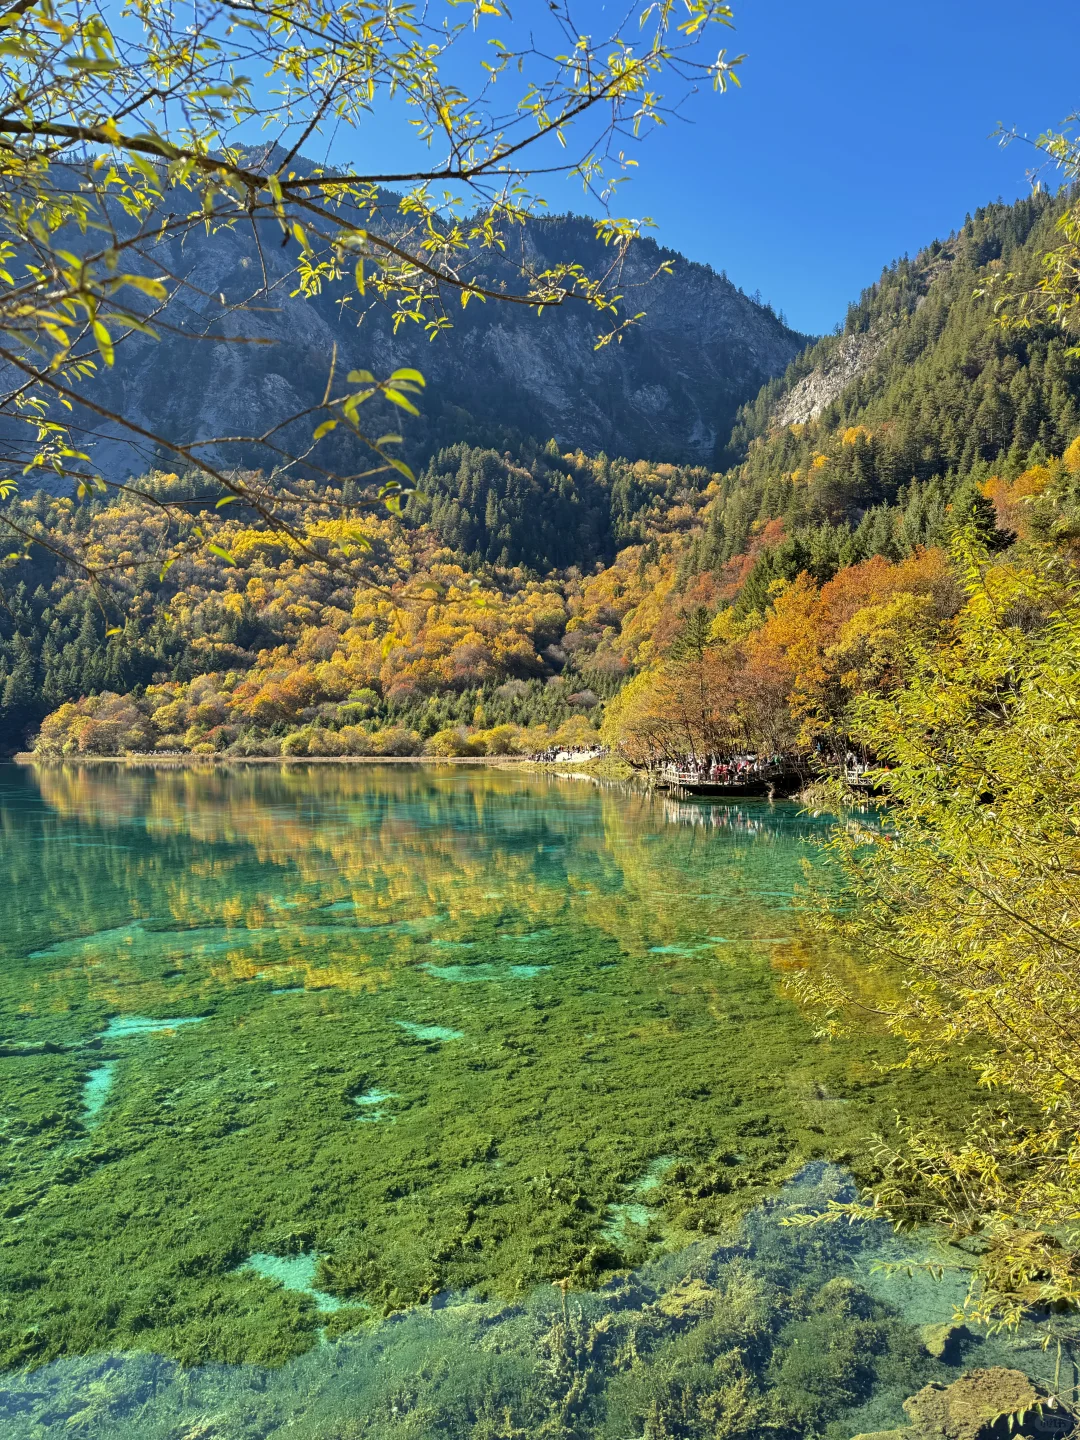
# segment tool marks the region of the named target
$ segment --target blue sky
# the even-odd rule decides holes
[[[877,0],[735,0],[737,28],[731,48],[747,52],[742,89],[694,101],[690,125],[674,125],[644,143],[632,189],[632,213],[652,215],[663,242],[726,271],[749,292],[758,289],[799,328],[821,333],[842,319],[846,305],[892,259],[948,233],[974,208],[1001,195],[1009,200],[1028,191],[1026,172],[1034,157],[1027,146],[1000,147],[988,137],[999,121],[1035,135],[1080,107],[1080,4],[1075,0],[1028,0],[1019,6],[998,0],[951,0],[903,5]]]
[[[946,235],[981,203],[1028,193],[1027,169],[1038,158],[1025,144],[1003,149],[991,136],[998,122],[1034,136],[1080,108],[1080,0],[951,0],[905,4],[876,0],[732,0],[737,27],[727,40],[731,53],[746,52],[741,89],[692,96],[684,114],[632,150],[640,165],[614,205],[617,213],[653,218],[657,240],[726,272],[750,294],[758,290],[799,329],[820,334],[842,320],[847,305],[893,259]],[[419,157],[392,108],[380,110],[361,134],[346,131],[330,146],[333,163],[383,169],[414,165]],[[598,35],[624,14],[629,0],[573,0],[575,21]],[[579,183],[543,182],[552,209],[588,210]],[[546,23],[546,0],[513,0],[513,27],[524,34]]]

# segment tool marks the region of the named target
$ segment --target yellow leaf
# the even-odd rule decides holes
[[[145,276],[130,274],[120,277],[120,283],[130,286],[155,299],[167,299],[167,292],[165,286],[159,281]]]
[[[415,416],[419,416],[420,412],[404,394],[397,390],[389,387],[384,390],[386,398],[407,412]]]
[[[102,322],[96,319],[93,322],[93,333],[99,350],[106,365],[110,367],[114,364],[114,349],[109,332]]]

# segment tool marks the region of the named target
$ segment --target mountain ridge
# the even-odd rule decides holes
[[[712,464],[723,450],[737,410],[805,348],[808,339],[712,269],[644,237],[631,242],[617,279],[629,312],[645,311],[643,319],[623,332],[621,342],[595,347],[602,317],[577,301],[535,312],[519,305],[474,302],[452,314],[453,328],[431,341],[417,324],[395,326],[388,310],[375,305],[357,315],[343,309],[332,287],[311,298],[288,294],[292,261],[280,245],[259,245],[242,228],[160,241],[154,255],[172,274],[184,274],[188,285],[167,313],[183,334],[165,333],[158,342],[136,335],[117,348],[115,366],[90,380],[94,399],[172,441],[255,434],[320,402],[334,354],[339,375],[358,367],[383,376],[404,365],[421,371],[428,382],[420,417],[406,428],[409,459],[422,462],[443,446],[465,440],[482,443],[512,432],[542,443],[553,437],[560,447],[680,463]],[[526,221],[520,242],[541,267],[572,259],[600,271],[612,258],[585,217],[564,215]],[[168,453],[122,435],[118,427],[76,409],[92,436],[91,461],[111,480],[143,473],[154,465],[176,468]],[[224,466],[259,466],[267,461],[256,445],[232,445],[204,451]],[[356,444],[341,432],[323,445],[328,462],[345,472],[358,469]],[[265,263],[273,301],[236,310]],[[194,338],[220,331],[224,314],[237,341],[272,341],[269,345]],[[282,432],[301,444],[311,430],[295,426]]]

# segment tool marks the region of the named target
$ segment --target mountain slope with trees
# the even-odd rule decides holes
[[[1068,355],[1069,338],[1052,326],[1010,331],[995,326],[986,287],[1005,271],[1018,273],[1020,285],[1032,283],[1069,200],[1038,193],[1013,205],[994,204],[976,212],[955,235],[889,267],[849,310],[842,335],[828,337],[811,347],[739,414],[731,449],[743,461],[728,472],[692,565],[713,569],[744,553],[754,534],[770,521],[782,520],[787,547],[776,572],[793,576],[806,567],[823,580],[838,567],[877,553],[896,559],[917,544],[939,543],[949,529],[948,506],[971,508],[979,485],[995,472],[1013,479],[1030,464],[1062,453],[1080,428],[1080,357]],[[810,415],[792,424],[785,412]]]
[[[755,745],[756,686],[769,696],[771,747],[845,744],[845,712],[854,694],[900,681],[904,647],[939,630],[960,603],[945,554],[956,531],[972,522],[991,549],[1020,537],[1068,536],[1079,512],[1076,435],[1080,430],[1080,364],[1057,329],[1001,330],[982,291],[1001,270],[1033,276],[1066,202],[1039,194],[1014,206],[987,206],[950,239],[892,267],[851,309],[844,334],[816,343],[742,411],[731,441],[746,457],[726,472],[595,457],[510,436],[487,448],[458,443],[437,450],[399,519],[373,520],[358,492],[335,497],[313,486],[293,518],[316,552],[257,536],[240,506],[216,514],[197,479],[160,474],[145,485],[152,498],[78,502],[41,498],[17,506],[21,525],[62,530],[96,557],[121,556],[110,597],[100,603],[43,554],[9,566],[0,618],[0,710],[11,749],[53,707],[98,692],[129,693],[146,720],[146,687],[167,687],[169,707],[193,689],[225,698],[188,703],[132,733],[138,746],[293,753],[427,745],[485,748],[492,725],[515,726],[539,744],[565,724],[599,726],[606,702],[635,674],[650,675],[696,626],[705,658],[746,701],[711,720],[709,748]],[[156,497],[190,498],[206,533],[236,564],[186,554],[158,579],[163,523],[153,510]],[[296,702],[250,705],[251,697],[301,671]],[[105,730],[72,740],[62,726],[49,743],[62,749],[108,745]],[[335,534],[364,531],[344,568],[328,553]],[[629,697],[610,708],[604,732],[616,744]],[[692,743],[678,728],[662,742],[666,754]],[[813,400],[814,416],[792,423],[785,415]],[[638,739],[651,724],[635,710]]]

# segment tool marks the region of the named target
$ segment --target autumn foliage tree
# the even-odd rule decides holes
[[[878,557],[843,570],[820,587],[805,571],[789,582],[777,581],[764,611],[741,616],[731,608],[710,621],[701,613],[693,618],[666,656],[632,681],[607,710],[603,731],[610,744],[637,764],[749,751],[770,754],[840,754],[852,742],[851,705],[866,694],[887,692],[906,678],[914,645],[935,638],[959,604],[959,590],[947,557],[937,549],[921,551],[896,564]]]
[[[1080,1301],[1076,1221],[1080,1060],[1073,1022],[1080,1003],[1080,967],[1075,925],[1080,869],[1080,601],[1075,574],[1055,555],[1042,552],[995,564],[971,547],[959,554],[965,601],[945,644],[921,641],[905,683],[888,696],[864,695],[854,706],[854,732],[889,768],[878,776],[890,803],[876,823],[853,814],[825,847],[833,881],[818,882],[809,914],[858,961],[866,995],[878,989],[878,1019],[906,1043],[909,1065],[959,1060],[972,1065],[989,1099],[960,1134],[913,1133],[905,1144],[884,1151],[876,1208],[904,1225],[929,1220],[946,1223],[958,1237],[976,1236],[970,1305],[977,1318],[1015,1320],[1029,1310]],[[860,1013],[842,977],[826,969],[811,974],[805,985],[837,1027]]]
[[[388,304],[397,324],[421,326],[433,336],[451,325],[454,307],[468,302],[592,308],[604,344],[635,318],[618,293],[620,261],[638,225],[606,215],[595,224],[605,258],[592,273],[571,259],[538,268],[514,239],[543,203],[535,182],[552,171],[575,177],[607,208],[627,168],[626,145],[661,120],[666,107],[700,80],[724,90],[739,60],[701,48],[733,17],[719,0],[632,5],[608,34],[582,35],[564,3],[547,6],[532,31],[516,28],[502,0],[417,7],[405,0],[300,0],[283,8],[265,0],[227,0],[213,7],[134,0],[119,15],[80,0],[20,0],[0,15],[0,413],[4,452],[0,499],[47,473],[87,496],[120,483],[95,467],[90,441],[103,422],[200,476],[211,501],[238,501],[263,524],[305,542],[282,508],[297,477],[381,487],[392,505],[413,480],[394,435],[365,427],[372,400],[414,415],[424,380],[417,371],[339,373],[329,356],[323,399],[303,415],[266,414],[255,434],[196,438],[157,433],[153,420],[104,403],[93,382],[131,337],[185,333],[184,306],[213,302],[169,256],[174,243],[199,233],[207,243],[238,227],[252,235],[262,261],[247,297],[222,303],[220,319],[190,336],[241,345],[236,312],[274,302],[265,256],[284,247],[293,263],[272,289],[310,296],[329,290],[359,318],[372,303]],[[173,523],[158,568],[192,547],[209,546],[230,561],[210,515],[196,518],[169,496],[156,498]],[[45,544],[82,573],[102,579],[110,571],[46,528],[6,513],[0,522],[16,545]],[[332,168],[304,157],[329,139],[365,160]],[[335,430],[352,437],[348,471],[326,459],[325,441]],[[242,474],[226,457],[255,446],[264,458],[261,477]],[[381,161],[390,126],[399,127],[411,164]],[[337,543],[356,550],[364,539],[355,533]]]

